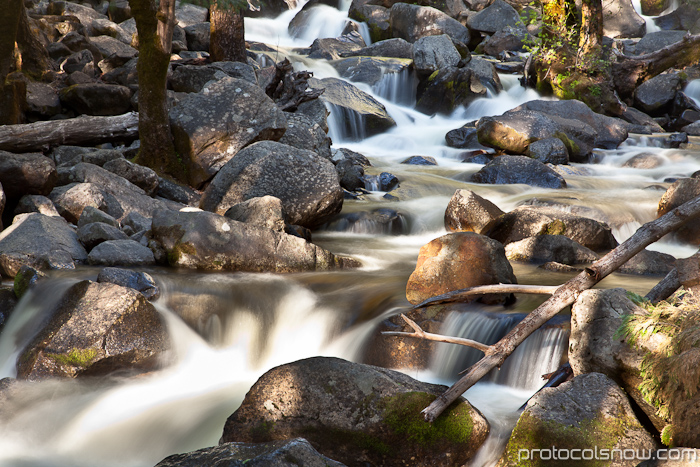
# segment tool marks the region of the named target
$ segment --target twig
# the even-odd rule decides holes
[[[469,339],[447,336],[425,332],[418,324],[403,314],[400,315],[409,326],[414,329],[414,333],[390,331],[383,331],[382,334],[389,336],[398,336],[418,338],[440,342],[457,344],[474,348],[488,354],[491,348],[492,347]]]

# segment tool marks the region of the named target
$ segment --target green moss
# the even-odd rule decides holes
[[[178,242],[167,254],[168,263],[171,265],[178,265],[183,255],[188,255],[192,256],[196,255],[196,248],[192,245],[188,243],[184,243]]]
[[[435,70],[428,78],[428,81],[432,81],[438,76],[439,72],[439,70]]]
[[[545,225],[540,232],[540,235],[564,235],[566,231],[566,225],[563,221],[559,220],[555,220]]]
[[[669,447],[674,447],[673,442],[673,427],[670,425],[666,425],[663,429],[661,433],[661,440],[663,444]]]
[[[47,354],[48,357],[64,365],[72,366],[82,368],[86,368],[94,361],[98,354],[98,350],[94,348],[83,349],[73,348],[66,354]]]
[[[272,432],[274,431],[274,427],[275,423],[271,421],[262,421],[249,431],[254,442],[266,442],[272,440]]]

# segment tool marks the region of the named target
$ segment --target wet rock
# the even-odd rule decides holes
[[[445,211],[444,222],[445,228],[449,231],[461,231],[474,232],[480,234],[485,234],[493,227],[498,219],[504,213],[497,206],[488,200],[478,195],[471,190],[459,189],[454,194],[450,200]]]
[[[156,309],[137,291],[113,284],[82,281],[68,289],[51,314],[52,318],[23,351],[17,365],[18,378],[32,381],[55,377],[67,377],[98,376],[122,370],[131,371],[149,371],[158,367],[158,357],[170,347],[167,331]]]
[[[365,0],[353,0],[348,13],[348,17],[357,21],[366,23],[367,24],[372,42],[376,43],[382,41],[393,40],[390,19],[390,10],[384,6],[370,4],[373,2]],[[353,53],[359,53],[359,51]]]
[[[454,41],[469,44],[471,37],[469,29],[451,17],[437,9],[431,7],[427,7],[405,3],[395,3],[390,10],[390,24],[394,37],[401,38],[411,43],[415,43],[419,39],[426,36],[446,34]]]
[[[80,227],[77,232],[79,241],[83,244],[87,251],[90,251],[98,245],[106,241],[119,240],[128,240],[128,236],[118,228],[114,226],[100,222],[95,222],[86,224]]]
[[[485,33],[490,35],[507,27],[515,27],[521,22],[520,17],[516,10],[510,5],[502,0],[496,0],[488,7],[470,16],[467,21],[467,25],[469,29]]]
[[[379,464],[389,466],[403,465],[419,459],[432,466],[461,465],[471,458],[485,439],[489,429],[488,424],[481,414],[463,399],[452,406],[434,424],[424,425],[411,443],[401,442],[406,439],[408,427],[420,422],[420,410],[444,390],[443,386],[421,383],[401,373],[377,367],[347,362],[341,359],[316,357],[277,367],[264,374],[250,390],[240,408],[230,416],[225,425],[222,441],[259,442],[303,436],[316,446],[322,454],[350,465]],[[459,430],[450,428],[451,424],[459,424]],[[374,441],[370,444],[365,442],[369,437]],[[358,403],[364,408],[358,412]]]
[[[545,234],[527,238],[516,242],[511,242],[505,246],[506,256],[509,260],[536,263],[556,262],[568,265],[584,263],[591,263],[599,259],[598,255],[590,249],[583,246],[563,235],[549,235]]]
[[[359,50],[343,54],[343,57],[361,56],[378,57],[413,59],[413,44],[401,38],[392,38],[375,42],[370,45]]]
[[[145,191],[146,195],[151,196],[156,192],[158,188],[159,178],[155,171],[149,168],[134,163],[122,158],[118,158],[110,161],[104,164],[103,168],[129,181]]]
[[[241,151],[218,172],[205,191],[201,203],[201,209],[222,214],[232,206],[251,198],[269,195],[277,197],[281,200],[290,223],[311,227],[322,223],[342,209],[343,196],[336,171],[332,163],[313,152],[299,149],[271,141],[264,141],[252,145]]]
[[[659,116],[669,110],[676,96],[677,91],[681,88],[681,81],[678,73],[668,73],[656,76],[644,82],[635,90],[634,94],[635,106],[647,113],[654,116]]]
[[[225,212],[224,217],[237,221],[270,229],[279,232],[285,231],[285,218],[287,217],[280,199],[273,196],[264,196],[249,199],[231,207]]]
[[[634,256],[617,270],[618,273],[638,275],[648,275],[665,276],[674,268],[675,258],[671,255],[645,249]]]
[[[487,164],[479,171],[472,175],[472,181],[476,183],[501,184],[512,184],[519,183],[546,188],[551,188],[555,189],[566,188],[566,182],[563,177],[541,162],[524,156],[502,156],[496,158]]]
[[[340,58],[347,53],[359,50],[366,45],[363,40],[360,44],[346,39],[344,35],[338,38],[323,38],[315,39],[311,45],[310,49],[309,58],[315,59],[336,60]]]
[[[351,57],[333,61],[331,65],[337,70],[341,77],[348,79],[354,82],[361,82],[373,86],[380,82],[385,76],[394,73],[400,73],[410,68],[412,63],[410,59],[404,59],[377,57]]]
[[[118,85],[93,83],[95,84],[77,84],[64,89],[60,91],[59,96],[62,104],[74,110],[80,114],[104,116],[111,115],[119,115],[127,112],[131,110],[131,103],[132,91],[127,87]]]
[[[414,305],[429,298],[459,289],[480,285],[504,283],[508,284],[517,282],[507,258],[502,244],[487,237],[471,232],[458,232],[442,236],[423,246],[420,250],[416,267],[408,281],[406,291],[407,299]],[[480,300],[489,303],[502,303],[504,299],[503,295],[482,296]]]
[[[147,247],[142,245],[138,242],[128,239],[122,239],[120,240],[108,240],[100,243],[91,250],[88,256],[88,263],[92,265],[117,266],[121,266],[125,267],[155,265],[155,260],[153,252]],[[107,226],[99,223],[95,225]]]
[[[636,12],[631,0],[614,0],[603,4],[603,34],[608,37],[613,38],[636,38],[645,36],[646,32],[646,21]]]
[[[106,267],[98,274],[97,283],[110,283],[129,288],[139,291],[147,300],[156,300],[160,295],[160,291],[152,277],[148,274],[144,272],[140,272],[112,267]]]
[[[543,163],[556,165],[569,163],[569,156],[565,144],[558,138],[548,138],[536,141],[529,144],[525,154],[529,157]]]
[[[654,52],[683,39],[683,38],[688,32],[680,30],[664,30],[660,31],[647,33],[642,39],[640,39],[635,48],[635,54],[642,55]]]
[[[105,210],[109,209],[102,190],[96,185],[91,183],[74,183],[57,187],[48,195],[59,214],[72,224],[76,224],[81,216],[84,209],[89,206],[101,210]]]
[[[455,148],[466,149],[468,148],[475,149],[486,148],[479,143],[476,129],[473,123],[468,123],[460,128],[449,131],[446,135],[445,138],[447,146]]]
[[[299,149],[303,149],[315,152],[320,156],[329,160],[332,158],[331,151],[331,140],[318,124],[312,121],[308,116],[298,113],[287,113],[286,117],[288,124],[286,132],[279,142]]]
[[[303,437],[287,440],[275,441],[264,443],[224,443],[218,446],[202,449],[189,453],[172,455],[159,462],[156,467],[187,467],[213,465],[225,462],[227,467],[270,467],[274,466],[285,467],[295,465],[302,465],[306,467],[344,467],[344,465],[318,453]]]
[[[503,215],[487,235],[506,245],[513,242],[538,235],[564,235],[582,245],[596,252],[606,251],[616,247],[617,243],[609,227],[605,224],[590,218],[578,216],[552,208],[521,206]]]
[[[657,218],[665,214],[700,195],[700,180],[692,178],[683,178],[673,182],[661,198],[657,210]],[[691,219],[675,231],[672,236],[678,241],[695,245],[700,245],[700,220],[696,219]]]
[[[529,402],[514,429],[499,465],[508,466],[520,465],[525,460],[529,466],[550,465],[552,449],[569,454],[593,452],[592,450],[611,449],[606,453],[623,452],[627,449],[637,452],[655,450],[658,446],[653,437],[646,431],[637,418],[624,391],[606,376],[597,372],[579,376],[554,388],[547,388],[536,394]],[[625,465],[634,466],[639,461],[635,458],[631,462],[611,463],[605,465]]]
[[[46,279],[46,274],[28,265],[21,266],[14,279],[13,290],[15,296],[20,300],[28,290],[36,285],[40,281]]]
[[[697,24],[700,20],[700,13],[695,5],[691,3],[679,2],[676,7],[671,13],[655,18],[654,22],[663,30],[675,30],[672,32],[683,33],[689,32],[692,34],[700,33],[700,25]]]
[[[340,186],[344,189],[352,192],[365,188],[364,170],[361,164],[356,164],[351,160],[345,159],[336,163],[335,167],[338,174]]]
[[[627,107],[627,109],[622,113],[621,118],[632,124],[629,130],[630,133],[639,133],[643,134],[660,133],[665,131],[653,118],[641,111],[632,107]]]
[[[432,157],[428,156],[410,156],[410,157],[402,161],[401,164],[412,165],[426,165],[431,166],[438,165],[436,160]]]
[[[329,113],[324,103],[319,99],[314,99],[303,103],[301,103],[298,107],[295,113],[303,114],[310,118],[314,123],[318,124],[326,134],[329,130],[327,118]]]
[[[663,161],[656,154],[650,153],[643,153],[641,154],[637,154],[632,157],[625,162],[622,167],[628,168],[647,169],[651,169],[656,168],[663,165]]]
[[[268,139],[277,140],[282,137],[286,128],[286,119],[284,114],[260,88],[244,80],[226,77],[210,85],[200,93],[191,94],[170,111],[170,119],[176,148],[188,167],[189,184],[196,187],[217,173],[219,169],[245,146],[255,141]]]
[[[208,8],[197,5],[188,3],[182,3],[176,10],[175,14],[177,23],[180,27],[184,28],[191,25],[201,23],[206,21],[208,14]]]
[[[15,209],[14,214],[17,215],[19,214],[36,212],[48,216],[60,216],[57,211],[53,203],[49,198],[41,195],[23,195],[20,199]]]
[[[55,164],[48,158],[39,153],[15,154],[0,150],[0,182],[7,198],[18,199],[26,194],[48,195],[57,183],[57,174]]]
[[[442,34],[422,37],[416,41],[413,47],[413,53],[414,67],[418,73],[426,76],[447,67],[456,67],[461,59],[460,55],[449,36]]]
[[[383,172],[378,175],[364,175],[365,189],[372,191],[384,191],[388,192],[398,187],[400,182],[396,176],[387,172]]]
[[[354,267],[360,264],[352,259],[339,257],[317,246],[297,237],[231,220],[219,215],[207,212],[185,212],[159,211],[153,218],[153,237],[165,251],[170,265],[195,269],[261,272],[285,272],[325,270],[343,267]]]
[[[324,230],[332,231],[349,232],[365,234],[405,235],[409,233],[409,226],[406,218],[403,214],[392,209],[380,208],[367,212],[355,212],[341,215],[339,219],[335,220],[324,227]]]

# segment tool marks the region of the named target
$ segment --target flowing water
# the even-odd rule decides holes
[[[381,321],[406,309],[405,285],[421,246],[446,232],[442,224],[445,207],[456,188],[469,188],[507,211],[523,203],[546,203],[609,222],[618,241],[624,241],[637,227],[655,217],[656,204],[671,180],[700,170],[700,149],[665,149],[661,137],[633,136],[617,150],[596,151],[596,165],[572,165],[578,171],[566,177],[569,189],[549,190],[522,185],[482,186],[464,181],[481,166],[460,162],[461,151],[444,146],[444,133],[482,116],[495,115],[540,96],[519,86],[515,76],[500,76],[505,89],[448,116],[427,116],[413,110],[416,81],[409,71],[387,76],[373,87],[359,85],[383,103],[398,125],[384,134],[365,139],[361,120],[332,107],[329,125],[335,147],[346,147],[367,155],[374,165],[366,170],[371,176],[386,171],[400,178],[400,201],[388,201],[375,191],[362,201],[345,201],[345,214],[387,208],[398,211],[399,228],[387,230],[370,223],[339,223],[313,235],[316,242],[336,253],[352,255],[364,261],[362,270],[297,274],[209,274],[152,269],[163,294],[156,304],[167,324],[173,345],[162,370],[136,378],[107,378],[98,382],[50,381],[33,384],[20,383],[19,396],[0,406],[0,466],[152,466],[167,455],[217,444],[225,420],[240,403],[248,389],[267,368],[320,354],[361,362],[367,341]],[[556,369],[566,354],[565,316],[533,334],[502,367],[464,395],[490,419],[492,434],[471,465],[494,465],[518,416],[518,409],[542,383],[541,375]],[[0,336],[0,378],[14,376],[16,356],[45,320],[57,297],[78,279],[95,278],[97,270],[86,268],[56,275],[23,298]],[[347,5],[341,11],[328,7],[317,8],[307,28],[293,38],[286,28],[296,12],[289,12],[274,20],[246,20],[247,39],[281,47],[278,58],[287,56],[298,62],[295,66],[313,71],[317,77],[338,76],[327,63],[312,61],[294,54],[293,47],[307,47],[316,36],[336,37],[345,26]],[[441,332],[493,343],[543,300],[526,295],[508,309],[474,304],[448,316]],[[440,343],[428,371],[407,373],[421,380],[451,384],[462,370],[479,358],[475,351]],[[571,277],[567,274],[547,272],[528,265],[514,264],[514,271],[521,284],[559,284]],[[624,287],[644,295],[659,279],[614,275],[601,282],[602,287]],[[684,258],[695,249],[664,240],[651,247]],[[648,154],[659,162],[653,170],[630,167],[628,161],[638,154]],[[411,155],[434,156],[438,166],[412,166],[399,163]],[[700,85],[691,82],[687,90],[691,97],[700,98]],[[357,119],[351,132],[345,133],[340,121]]]

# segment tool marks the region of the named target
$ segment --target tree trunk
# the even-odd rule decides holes
[[[233,6],[225,7],[221,7],[216,3],[212,3],[210,10],[210,52],[212,61],[230,61],[246,63],[247,59],[244,35],[244,19],[240,11]]]
[[[453,402],[495,367],[500,367],[508,356],[531,334],[566,307],[574,302],[580,293],[592,287],[650,244],[679,227],[691,218],[700,215],[700,197],[697,197],[659,218],[640,227],[633,236],[579,274],[558,288],[550,298],[529,314],[502,339],[490,347],[481,360],[469,368],[465,376],[454,384],[423,411],[426,420],[432,422]]]
[[[16,40],[19,51],[20,59],[20,65],[19,67],[24,74],[36,80],[40,80],[46,72],[55,69],[55,64],[50,58],[45,46],[37,39],[31,28],[30,21],[23,3],[19,19],[19,25]]]
[[[0,0],[0,9],[2,13],[0,16],[0,85],[4,84],[6,76],[10,73],[14,60],[15,43],[20,20],[20,16],[24,11],[23,0]]]
[[[45,151],[55,146],[64,145],[92,146],[108,142],[125,142],[132,141],[138,138],[139,117],[134,111],[123,115],[106,117],[96,116],[83,116],[72,119],[49,121],[42,121],[30,124],[0,126],[0,150],[18,153],[40,151]]]
[[[600,48],[603,36],[603,10],[601,0],[582,0],[581,11],[581,24],[579,36],[577,62],[585,62],[588,57],[597,58],[600,56]]]
[[[141,147],[138,157],[138,162],[155,170],[161,174],[167,174],[184,181],[184,166],[177,160],[169,122],[169,114],[167,106],[167,77],[171,55],[172,37],[175,21],[175,0],[161,0],[158,8],[154,0],[130,0],[131,11],[136,22],[139,40],[139,56],[137,68],[139,87],[139,133],[141,137]]]

